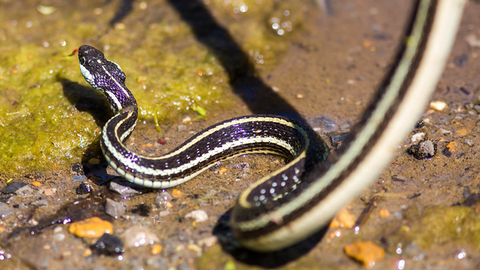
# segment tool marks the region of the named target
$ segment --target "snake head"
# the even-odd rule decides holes
[[[124,86],[125,78],[125,74],[117,63],[107,60],[101,51],[89,45],[81,45],[78,50],[79,63],[81,72],[85,79],[92,87],[105,93],[120,86]]]

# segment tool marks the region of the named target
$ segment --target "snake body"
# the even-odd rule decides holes
[[[78,52],[81,72],[88,83],[94,88],[104,93],[115,115],[102,127],[101,146],[108,163],[122,176],[133,183],[152,188],[168,188],[182,183],[191,179],[219,160],[245,153],[270,153],[285,157],[289,161],[285,166],[257,181],[240,195],[231,215],[231,227],[236,238],[246,247],[259,251],[269,251],[281,249],[303,240],[323,227],[342,206],[374,180],[393,155],[396,147],[421,114],[437,82],[447,58],[461,17],[464,0],[417,0],[414,5],[411,22],[408,27],[392,67],[381,84],[371,104],[336,154],[328,156],[328,148],[322,139],[307,125],[291,119],[272,115],[253,115],[227,120],[206,129],[188,140],[176,149],[161,157],[147,157],[131,151],[123,143],[134,129],[138,115],[137,101],[125,85],[125,75],[119,65],[106,59],[101,51],[89,45],[82,45]]]

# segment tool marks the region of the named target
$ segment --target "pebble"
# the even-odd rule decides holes
[[[48,205],[49,205],[47,200],[39,200],[32,202],[31,205],[42,207],[48,207]]]
[[[446,108],[447,104],[445,102],[441,101],[432,101],[430,104],[430,108],[437,111],[442,111]]]
[[[385,254],[384,249],[376,245],[370,241],[366,241],[364,242],[356,242],[345,246],[344,249],[346,255],[360,262],[362,262],[365,267],[373,267],[376,263],[384,258]]]
[[[189,123],[193,120],[191,118],[187,116],[188,117],[186,117],[182,120],[182,124],[183,123],[186,124],[184,123]]]
[[[56,188],[48,188],[44,189],[43,193],[47,196],[51,196],[55,194],[57,190]]]
[[[140,226],[135,226],[128,229],[124,232],[125,245],[128,247],[138,247],[144,245],[153,244],[160,241],[156,234],[145,228],[139,227]]]
[[[179,198],[183,197],[183,193],[179,190],[178,189],[174,189],[172,192],[172,196],[175,198]]]
[[[151,254],[153,255],[157,255],[161,253],[159,252],[161,252],[163,248],[162,246],[158,244],[154,244],[151,249]]]
[[[8,204],[1,202],[0,203],[0,218],[4,218],[14,213],[14,211]]]
[[[87,177],[84,175],[76,175],[78,176],[74,176],[72,179],[72,181],[73,183],[78,182],[83,182],[87,180]]]
[[[94,255],[102,255],[113,256],[121,254],[125,251],[124,248],[123,241],[119,238],[113,235],[107,234],[105,233],[90,247]]]
[[[25,197],[29,197],[33,196],[34,191],[30,186],[26,185],[22,187],[15,191],[15,195],[16,194],[19,196]]]
[[[338,148],[342,143],[345,139],[347,137],[348,133],[336,133],[329,135],[332,146]]]
[[[113,225],[109,222],[101,219],[97,217],[93,217],[84,220],[72,223],[69,227],[69,232],[79,237],[90,238],[96,238],[101,236],[106,233],[110,235],[113,231]]]
[[[426,141],[422,141],[417,144],[411,146],[407,149],[407,153],[411,155],[417,159],[422,160],[420,159],[425,159],[433,157],[436,153],[436,144],[429,140],[424,140]]]
[[[63,241],[65,238],[65,234],[63,233],[57,233],[53,234],[52,238],[57,241]]]
[[[195,252],[200,253],[202,250],[203,249],[199,246],[195,244],[188,244],[187,247],[187,249]]]
[[[467,135],[471,133],[471,130],[470,130],[466,128],[463,128],[459,130],[454,133],[458,136],[462,136],[462,137]]]
[[[418,142],[424,139],[425,135],[425,133],[423,132],[419,132],[415,134],[413,134],[411,139],[412,143]]]
[[[16,193],[17,190],[27,185],[27,183],[15,181],[10,182],[5,188],[2,189],[2,193],[5,194],[12,194]]]
[[[453,61],[454,64],[458,67],[464,67],[468,62],[468,58],[467,54],[462,54],[460,55],[455,57]]]
[[[356,219],[354,215],[349,212],[346,208],[342,208],[336,215],[332,220],[330,224],[330,228],[353,228]]]
[[[162,217],[169,215],[171,213],[169,211],[165,210],[166,211],[161,211],[159,212],[159,216]]]
[[[449,130],[445,130],[447,129],[440,128],[439,131],[442,135],[450,134],[453,133]]]
[[[477,38],[475,34],[469,34],[465,39],[468,44],[472,47],[480,47],[480,39]]]
[[[33,181],[31,184],[34,186],[39,187],[42,185],[41,183],[37,181]]]
[[[126,210],[124,206],[120,203],[108,198],[106,200],[105,212],[116,219],[124,215]]]
[[[380,209],[378,213],[379,213],[379,216],[385,218],[390,216],[390,211],[389,213],[388,209],[383,208],[381,209]]]
[[[197,223],[203,222],[208,220],[208,214],[203,210],[194,210],[186,214],[185,218],[190,218],[194,219]]]
[[[166,208],[166,206],[167,202],[171,201],[173,197],[168,192],[164,191],[163,191],[157,195],[154,200],[155,202],[158,206]]]
[[[73,174],[77,174],[79,176],[84,176],[84,169],[82,163],[78,162],[76,163],[74,163],[71,167],[71,171]]]
[[[186,125],[178,125],[177,128],[178,133],[179,132],[186,131],[187,128]]]
[[[92,191],[92,187],[89,183],[83,182],[76,188],[76,194],[81,195],[90,194]]]
[[[331,239],[337,238],[341,237],[342,233],[343,232],[339,229],[337,229],[335,230],[328,235],[328,238]]]
[[[125,186],[113,181],[111,182],[110,183],[110,190],[111,190],[121,195],[125,196],[141,194],[141,192],[134,189],[128,186]]]
[[[202,247],[211,247],[215,245],[216,244],[218,240],[216,236],[212,236],[205,238],[198,241],[198,245]]]

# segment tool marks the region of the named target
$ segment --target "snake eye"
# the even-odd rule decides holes
[[[85,60],[86,62],[85,57],[81,57],[80,56],[79,61],[81,65],[85,65]]]

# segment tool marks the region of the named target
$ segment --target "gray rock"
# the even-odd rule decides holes
[[[134,189],[128,186],[125,186],[120,184],[116,182],[110,182],[110,190],[116,192],[121,195],[126,196],[141,194],[141,192]]]
[[[0,203],[0,218],[4,218],[14,213],[14,211],[8,204],[1,202]]]
[[[105,210],[107,214],[115,218],[116,219],[124,215],[126,210],[125,211],[125,207],[122,204],[111,199],[108,199],[107,197],[106,202]]]

